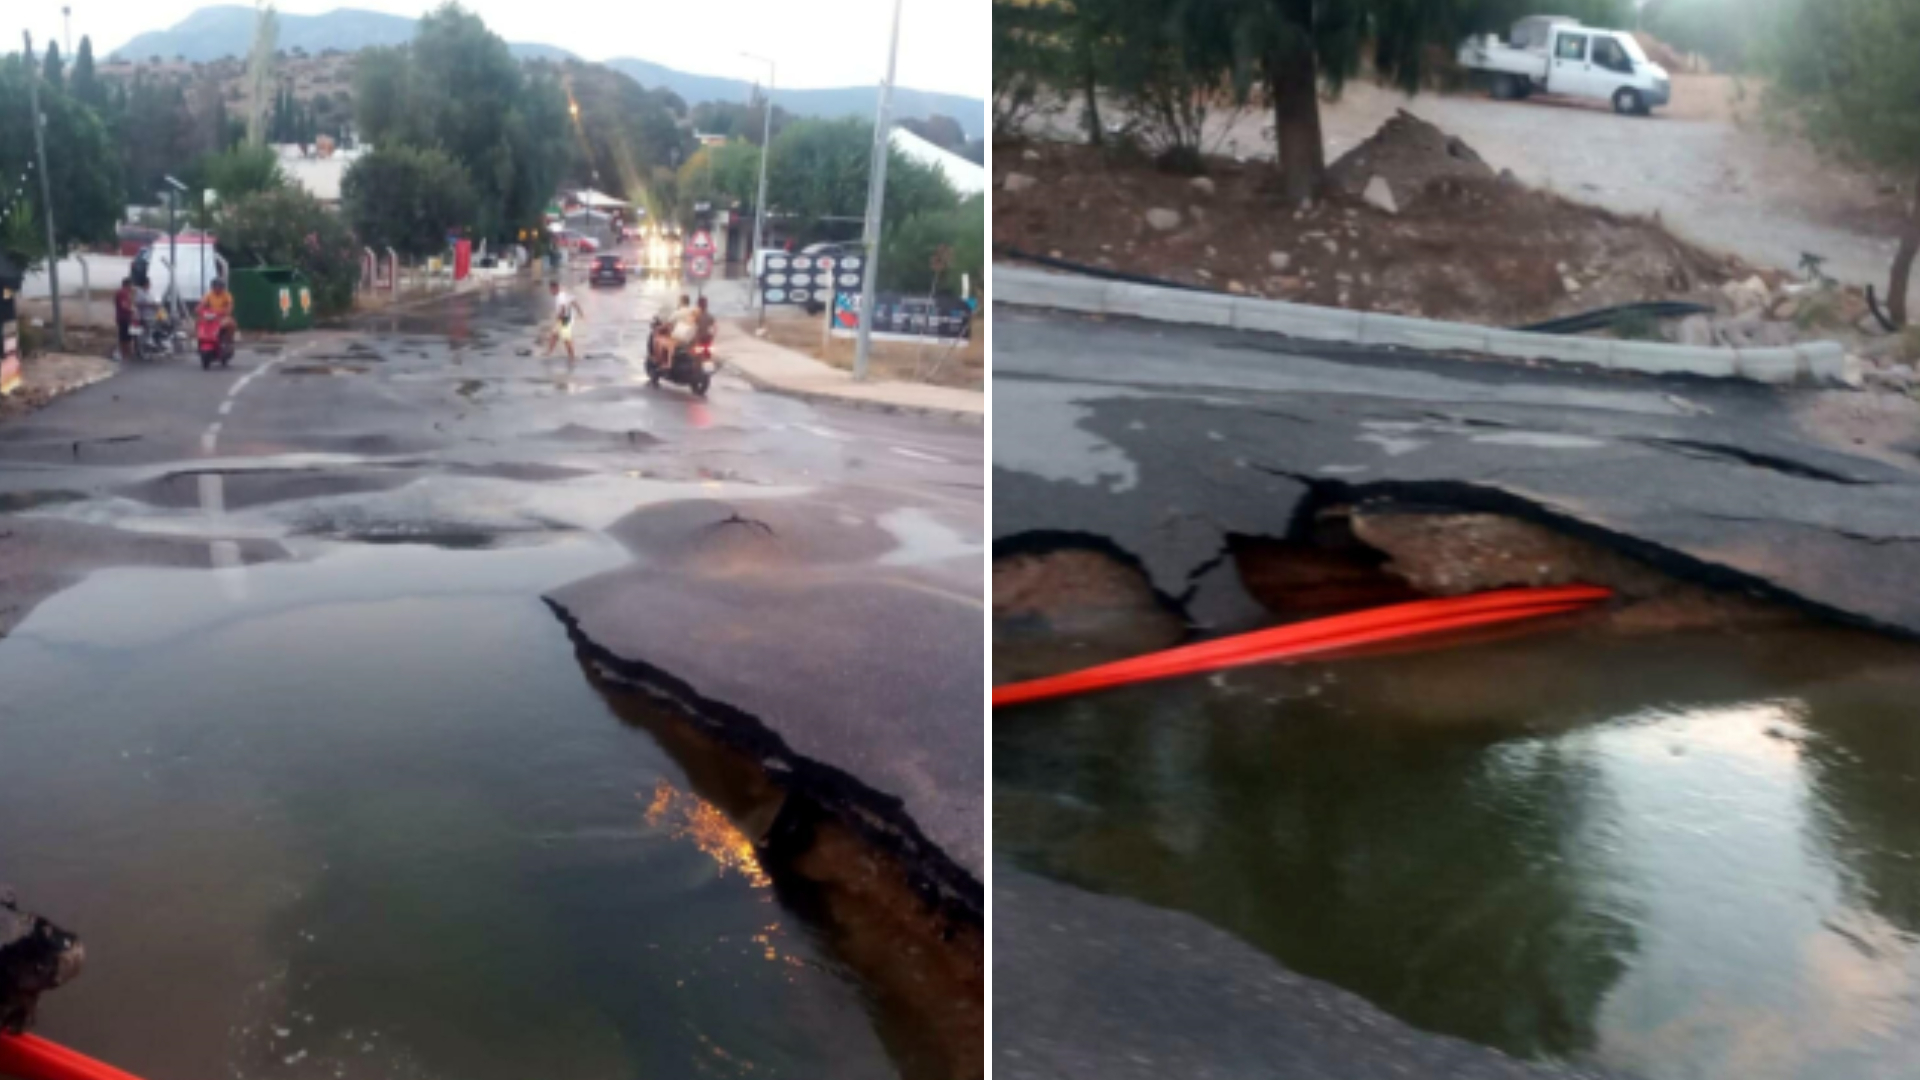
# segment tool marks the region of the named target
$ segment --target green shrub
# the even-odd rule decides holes
[[[235,269],[256,266],[294,267],[304,272],[312,284],[317,313],[324,316],[351,310],[359,272],[358,250],[344,222],[304,191],[294,187],[254,193],[225,207],[220,220],[219,248]]]

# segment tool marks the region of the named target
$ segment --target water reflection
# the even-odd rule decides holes
[[[650,828],[667,832],[674,839],[687,840],[713,861],[723,876],[729,873],[738,874],[755,887],[764,888],[771,886],[771,878],[762,866],[754,845],[722,811],[699,797],[681,791],[665,780],[659,780],[645,812],[645,821]]]
[[[1697,635],[1627,643],[1579,635],[1495,644],[1457,653],[1242,672],[1013,713],[996,721],[996,844],[1038,872],[1199,914],[1301,971],[1351,988],[1420,1027],[1471,1038],[1523,1056],[1574,1059],[1653,1078],[1906,1076],[1920,1044],[1915,926],[1920,902],[1920,735],[1910,705],[1920,694],[1920,658],[1910,649],[1834,632],[1792,630],[1756,637]]]

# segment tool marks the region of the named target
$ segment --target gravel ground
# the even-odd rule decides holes
[[[1884,286],[1896,244],[1897,202],[1871,177],[1826,161],[1801,139],[1772,139],[1757,120],[1743,119],[1733,82],[1724,76],[1682,76],[1675,78],[1675,106],[1645,119],[1616,116],[1604,106],[1540,98],[1501,103],[1475,93],[1405,95],[1360,81],[1349,85],[1338,102],[1322,107],[1329,162],[1358,144],[1402,107],[1465,140],[1493,169],[1510,169],[1524,182],[1623,214],[1660,214],[1667,225],[1685,239],[1737,255],[1752,263],[1794,270],[1803,251],[1827,257],[1826,272],[1848,284]],[[1270,115],[1251,111],[1217,125],[1220,151],[1255,158],[1271,157]],[[1069,120],[1057,115],[1046,123],[1051,129],[1070,127]],[[1920,304],[1920,280],[1912,296]]]

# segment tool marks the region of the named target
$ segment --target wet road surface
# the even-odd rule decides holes
[[[1510,642],[1376,660],[1247,669],[1000,713],[995,721],[995,848],[1016,870],[1198,916],[1298,973],[1355,993],[1413,1027],[1493,1047],[1517,1057],[1649,1080],[1900,1076],[1920,1047],[1920,910],[1920,742],[1910,718],[1920,667],[1914,647],[1835,629],[1667,635],[1626,640],[1574,627]],[[1000,642],[1031,663],[1045,644]],[[1373,1050],[1333,1047],[1364,1062]]]
[[[833,948],[841,929],[754,851],[783,794],[734,752],[687,737],[684,718],[599,678],[583,647],[639,662],[724,707],[737,672],[814,670],[752,705],[752,717],[817,774],[851,777],[904,812],[965,886],[979,877],[981,444],[978,429],[820,407],[759,393],[723,373],[706,403],[637,374],[647,317],[666,297],[638,280],[622,292],[588,293],[577,365],[538,356],[545,290],[505,288],[242,349],[230,374],[177,362],[129,370],[0,431],[0,875],[87,936],[93,956],[87,976],[46,1003],[44,1032],[155,1079],[215,1076],[943,1075],[911,1017]],[[891,757],[807,724],[884,683],[970,679],[973,698],[890,713]],[[653,632],[652,610],[710,644],[660,662],[615,630],[562,623],[549,598]],[[754,634],[756,607],[802,596],[815,633]],[[859,634],[855,656],[830,632],[841,619],[886,627],[898,602],[914,609],[912,641]],[[777,550],[762,547],[761,515],[782,523]],[[687,551],[697,569],[676,571],[661,548]]]

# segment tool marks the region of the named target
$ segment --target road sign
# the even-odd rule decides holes
[[[686,262],[686,276],[692,279],[704,281],[711,277],[713,263],[711,254],[699,253],[701,254],[688,254]]]
[[[703,254],[711,256],[715,250],[711,235],[706,229],[698,229],[693,232],[685,245],[686,251],[690,254]]]

